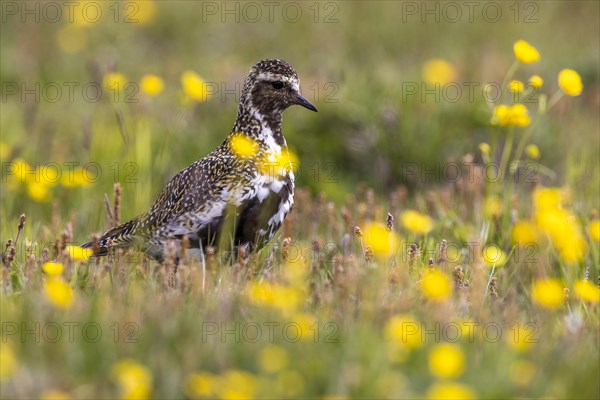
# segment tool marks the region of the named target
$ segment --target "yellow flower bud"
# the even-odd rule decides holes
[[[519,40],[515,42],[513,47],[515,56],[518,61],[524,64],[528,64],[537,62],[540,58],[540,55],[537,49],[524,40]]]
[[[534,144],[530,144],[526,146],[525,151],[528,157],[532,159],[538,159],[540,156],[540,151],[538,147]]]
[[[538,75],[534,75],[529,78],[528,83],[533,87],[537,89],[541,88],[543,85],[543,79]]]
[[[519,93],[523,91],[524,89],[524,84],[522,81],[516,80],[512,80],[509,84],[509,90],[513,91],[511,92]]]
[[[579,96],[583,90],[583,86],[581,78],[577,72],[571,69],[564,69],[559,72],[558,78],[558,82],[559,86],[564,92],[566,94],[570,96]]]
[[[140,90],[144,93],[150,96],[154,96],[159,94],[163,91],[164,83],[162,79],[156,75],[152,75],[148,74],[143,76],[140,81]]]

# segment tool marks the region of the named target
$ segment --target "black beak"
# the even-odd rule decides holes
[[[296,104],[300,105],[308,109],[316,112],[318,111],[316,107],[306,99],[306,98],[299,94],[297,94],[296,100]]]

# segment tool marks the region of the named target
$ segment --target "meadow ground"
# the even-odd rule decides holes
[[[1,398],[454,398],[599,398],[600,250],[599,2],[173,2],[2,2],[0,77],[2,84],[0,156],[2,171],[0,240],[2,244],[0,374]],[[161,265],[134,251],[115,251],[103,259],[92,259],[78,246],[98,233],[145,210],[170,177],[220,144],[230,130],[242,81],[252,63],[271,56],[287,60],[299,71],[304,95],[320,109],[317,115],[290,108],[283,123],[297,178],[296,205],[277,236],[259,254],[233,254],[225,233],[218,247],[208,249],[205,265],[185,258],[176,266],[172,253]]]

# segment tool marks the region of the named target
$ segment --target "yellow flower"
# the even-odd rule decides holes
[[[205,372],[196,372],[188,376],[185,381],[184,391],[187,396],[193,398],[197,398],[214,397],[215,394],[219,385],[218,377],[211,373]]]
[[[37,182],[33,181],[27,183],[27,193],[30,198],[37,202],[44,202],[48,200],[49,196],[49,185],[41,180]]]
[[[533,192],[532,197],[533,202],[537,212],[542,213],[548,211],[553,211],[562,207],[562,204],[565,198],[565,193],[562,189],[556,188],[538,188]]]
[[[265,154],[264,158],[259,165],[259,169],[261,173],[272,178],[278,177],[286,174],[291,171],[294,172],[299,168],[299,160],[297,155],[292,151],[285,147],[279,154]]]
[[[510,124],[521,127],[525,127],[529,125],[531,121],[526,107],[522,104],[516,104],[511,107],[509,115]]]
[[[429,59],[423,66],[422,71],[422,75],[425,82],[429,84],[437,84],[444,85],[455,81],[457,74],[455,69],[453,65],[442,59]]]
[[[276,160],[277,164],[286,168],[290,168],[294,172],[298,170],[299,166],[299,158],[297,154],[293,151],[286,147],[287,148],[283,149],[281,155]]]
[[[509,371],[509,375],[512,382],[519,386],[525,386],[529,384],[532,380],[536,373],[536,366],[532,362],[525,360],[517,360],[511,364]]]
[[[107,89],[115,91],[123,91],[127,83],[127,79],[125,75],[120,73],[112,72],[105,74],[103,80],[103,84]]]
[[[256,141],[249,137],[241,133],[237,133],[229,137],[229,145],[234,155],[239,158],[248,158],[252,157],[258,153],[259,149],[259,145]]]
[[[515,126],[524,127],[528,126],[531,122],[527,109],[524,104],[514,104],[513,106],[499,105],[494,108],[493,115],[491,121],[492,125],[507,126]]]
[[[415,234],[425,234],[432,230],[433,226],[433,221],[428,215],[422,214],[414,210],[406,210],[400,214],[400,219],[404,227],[410,231]]]
[[[497,217],[501,215],[503,210],[502,202],[498,196],[491,195],[486,197],[484,205],[484,214],[486,218],[490,218]]]
[[[600,220],[596,220],[589,223],[588,230],[589,234],[592,239],[598,242],[600,242]]]
[[[48,280],[44,283],[44,291],[46,298],[51,304],[57,308],[65,309],[69,309],[72,305],[74,301],[75,296],[69,284],[61,279],[57,278],[53,278]]]
[[[465,362],[463,353],[459,346],[447,343],[434,345],[429,354],[429,369],[432,375],[441,378],[455,378],[461,375],[464,371],[464,366]]]
[[[507,261],[507,257],[505,253],[496,245],[487,245],[483,248],[482,253],[482,257],[484,261],[488,266],[497,268],[501,267],[505,265]]]
[[[71,170],[66,171],[62,174],[60,182],[65,187],[69,188],[78,187],[78,186],[83,187],[87,186],[91,184],[91,180],[95,178],[92,172],[90,172],[89,176],[87,171],[80,167],[76,167]]]
[[[70,54],[74,54],[79,52],[84,49],[87,43],[87,32],[81,27],[73,25],[67,25],[60,27],[56,34],[56,41],[60,49],[64,52]]]
[[[568,263],[576,263],[584,259],[587,251],[587,247],[584,235],[576,217],[573,213],[560,207],[560,203],[554,208],[550,208],[554,201],[560,202],[560,198],[554,196],[553,192],[546,191],[547,195],[538,195],[535,217],[538,227],[549,236],[553,245],[558,251],[561,258]]]
[[[156,6],[154,1],[150,0],[134,0],[130,2],[132,2],[135,6],[135,14],[131,13],[133,14],[127,19],[132,23],[143,25],[151,23],[154,19],[156,12]]]
[[[544,308],[550,309],[554,309],[562,307],[564,300],[564,296],[563,287],[559,280],[550,278],[533,281],[531,295],[533,302]]]
[[[317,322],[318,322],[316,318],[312,315],[308,313],[299,313],[294,315],[289,319],[298,328],[301,335],[299,340],[306,341],[314,341],[319,339],[318,335],[319,333]]]
[[[207,83],[198,75],[194,72],[189,70],[183,73],[181,77],[181,83],[185,94],[190,98],[196,101],[204,102],[207,101],[209,96]]]
[[[66,247],[66,251],[70,258],[74,261],[85,261],[89,259],[93,254],[93,250],[88,248],[83,248],[79,246],[69,245],[67,246]]]
[[[540,58],[540,55],[537,49],[524,40],[519,40],[515,42],[513,48],[515,56],[517,60],[524,64],[529,64],[537,62]]]
[[[523,82],[518,80],[513,80],[509,82],[509,90],[511,90],[513,92],[519,93],[523,91],[525,86]]]
[[[155,96],[159,94],[163,91],[164,85],[163,81],[160,77],[151,74],[147,74],[142,77],[140,81],[140,90],[144,93],[150,96]]]
[[[62,274],[64,268],[63,264],[59,263],[51,262],[46,262],[42,267],[42,269],[46,275],[53,277],[56,277]]]
[[[397,315],[390,318],[386,324],[384,330],[385,336],[387,340],[394,344],[411,349],[421,347],[423,343],[421,335],[421,326],[411,315]]]
[[[523,352],[528,350],[534,342],[535,338],[534,334],[533,327],[526,324],[521,323],[517,323],[517,326],[514,330],[512,326],[507,332],[505,338],[506,342],[510,347],[519,352]]]
[[[469,386],[463,384],[453,383],[435,383],[428,389],[427,394],[427,398],[434,400],[473,400],[477,398],[477,396],[473,389]]]
[[[114,365],[111,372],[112,379],[118,383],[120,387],[121,399],[147,399],[151,398],[151,394],[153,378],[150,370],[132,359],[123,359]]]
[[[37,170],[35,169],[29,164],[24,160],[20,158],[15,158],[12,163],[14,166],[14,175],[23,183],[39,181],[38,177]]]
[[[307,261],[304,257],[299,257],[292,260],[286,260],[282,268],[282,272],[287,282],[293,285],[300,285],[304,283],[310,271],[310,266]]]
[[[600,300],[600,289],[588,281],[579,280],[575,284],[574,289],[576,294],[578,298],[585,302],[597,304]]]
[[[98,23],[101,21],[103,15],[107,15],[106,14],[108,10],[104,9],[99,3],[89,0],[82,1],[74,2],[72,15],[73,19],[73,23],[75,27],[82,28],[88,27]]]
[[[56,390],[49,390],[51,391],[46,391],[41,394],[39,398],[41,400],[67,400],[71,399],[71,396],[67,393],[62,391]]]
[[[540,151],[538,147],[534,144],[530,144],[526,146],[525,151],[525,152],[529,158],[534,159],[539,159],[540,155]]]
[[[482,154],[486,154],[486,155],[490,153],[491,149],[490,145],[487,143],[484,142],[479,144],[479,149]]]
[[[219,397],[223,399],[251,399],[255,397],[257,389],[257,384],[256,377],[248,372],[236,370],[227,370],[220,379],[220,384],[217,389]]]
[[[295,288],[274,283],[264,282],[261,283],[253,282],[248,285],[247,291],[247,295],[250,302],[257,305],[277,309],[283,312],[289,312],[298,308],[303,300],[302,292]]]
[[[575,71],[571,69],[564,69],[559,72],[558,78],[558,82],[559,86],[563,91],[566,94],[570,96],[579,96],[583,89],[583,84],[580,75]]]
[[[529,78],[528,82],[533,88],[538,89],[542,87],[544,82],[542,78],[538,75],[534,75]]]
[[[399,243],[398,235],[394,232],[389,232],[384,224],[374,223],[370,223],[365,228],[363,232],[364,244],[372,249],[373,253],[377,256],[388,256],[398,249]]]
[[[36,180],[41,181],[39,182],[45,183],[51,186],[59,182],[61,177],[61,172],[58,167],[50,166],[40,166],[36,171]]]
[[[17,360],[12,348],[9,344],[0,342],[0,381],[9,378],[13,376],[17,368]]]
[[[269,373],[275,373],[283,370],[288,367],[289,363],[289,357],[287,351],[283,347],[271,344],[269,344],[261,349],[258,355],[258,359],[257,359],[259,368],[264,372]]]
[[[517,244],[521,246],[526,246],[538,242],[538,234],[536,225],[532,222],[528,221],[518,221],[514,226],[512,232],[512,241]]]
[[[1,141],[0,142],[0,161],[2,161],[7,160],[11,153],[11,149],[10,146],[5,143]]]
[[[575,264],[582,261],[584,259],[587,252],[587,246],[583,237],[578,232],[572,231],[570,236],[567,241],[560,243],[555,244],[555,247],[557,247],[560,256],[563,261],[570,264]]]
[[[448,300],[452,293],[453,289],[453,285],[450,279],[443,273],[437,270],[433,270],[425,273],[421,281],[421,290],[426,297],[437,302],[444,302]]]
[[[509,125],[509,120],[508,118],[510,110],[509,106],[503,104],[496,106],[495,105],[491,121],[492,125],[497,125],[504,126]]]

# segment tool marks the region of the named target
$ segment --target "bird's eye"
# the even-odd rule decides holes
[[[283,88],[283,82],[279,81],[274,81],[271,83],[273,88],[278,90],[282,88]]]

